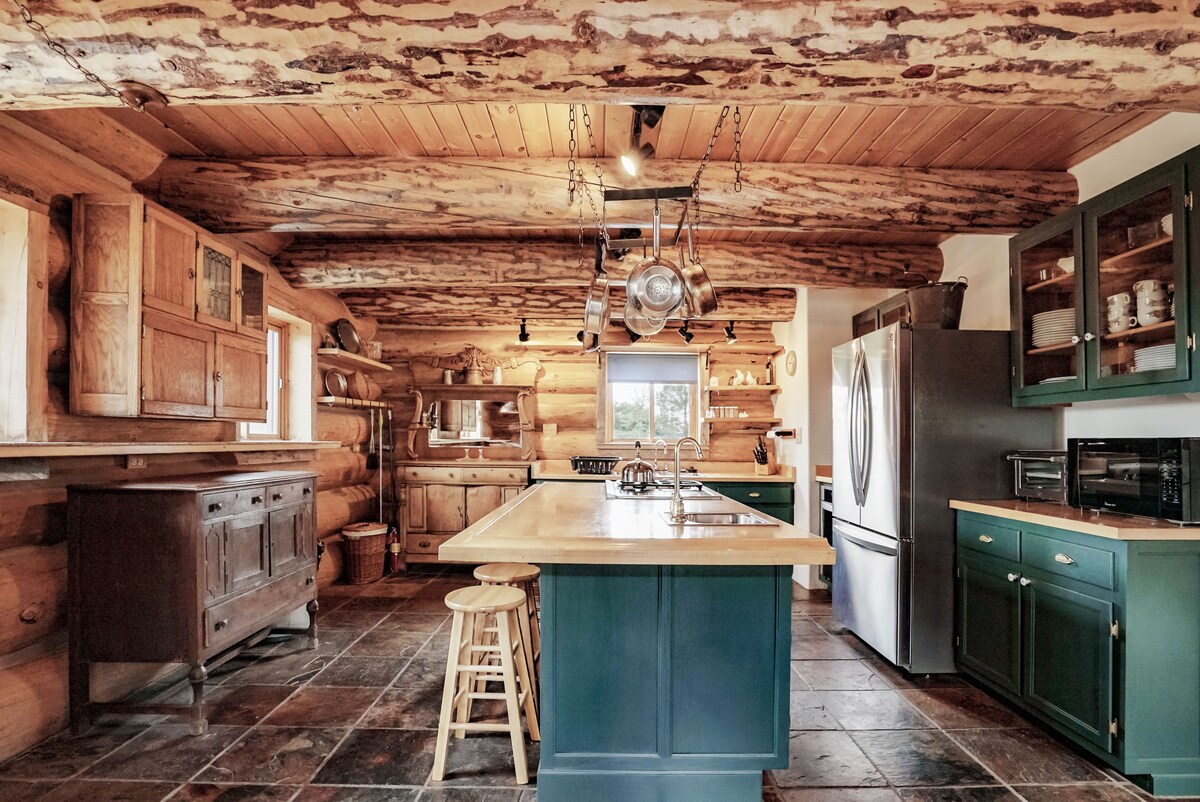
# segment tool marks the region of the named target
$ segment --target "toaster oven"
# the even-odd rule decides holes
[[[1067,452],[1048,450],[1021,450],[1008,455],[1007,459],[1013,463],[1014,483],[1014,493],[1017,498],[1028,500],[1039,500],[1066,504],[1068,497],[1067,466]]]

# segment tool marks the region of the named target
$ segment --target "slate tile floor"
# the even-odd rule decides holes
[[[322,595],[321,648],[307,652],[298,641],[260,646],[213,673],[209,734],[193,739],[184,724],[154,717],[103,720],[81,739],[54,738],[0,766],[0,802],[424,802],[535,802],[536,789],[515,786],[507,737],[476,736],[452,741],[446,782],[429,782],[448,636],[448,617],[441,597],[472,580],[462,570],[434,569],[367,586],[331,588]],[[764,774],[764,802],[1136,802],[1146,796],[956,676],[908,677],[884,663],[833,620],[828,593],[797,590],[794,606],[791,766]],[[537,748],[529,755],[531,775],[536,771]]]

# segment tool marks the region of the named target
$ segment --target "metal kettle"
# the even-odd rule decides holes
[[[622,468],[620,483],[622,487],[631,487],[644,488],[652,484],[655,479],[653,467],[647,462],[641,459],[640,453],[641,445],[640,441],[635,441],[635,457]]]

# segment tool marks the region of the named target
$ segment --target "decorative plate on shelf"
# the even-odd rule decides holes
[[[359,354],[362,348],[362,342],[353,323],[348,319],[343,318],[336,321],[334,325],[334,333],[342,349],[353,354]]]

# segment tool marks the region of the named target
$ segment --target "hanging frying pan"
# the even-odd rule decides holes
[[[623,314],[623,319],[627,328],[634,333],[644,337],[652,336],[660,332],[665,326],[666,318],[650,318],[637,309],[631,296],[626,303]]]
[[[680,244],[680,262],[688,309],[691,317],[701,317],[715,312],[719,306],[716,293],[700,261],[692,227],[690,224],[687,228],[688,248],[688,258],[685,260],[682,242]]]
[[[610,318],[609,291],[609,279],[603,268],[604,245],[598,238],[596,245],[595,271],[590,285],[585,303],[584,326],[584,353],[590,353],[599,349],[603,342],[604,334],[608,327]]]
[[[678,267],[668,260],[658,257],[652,257],[642,261],[632,269],[628,281],[628,296],[635,309],[647,317],[654,319],[667,317],[683,303],[685,293],[683,276]]]

